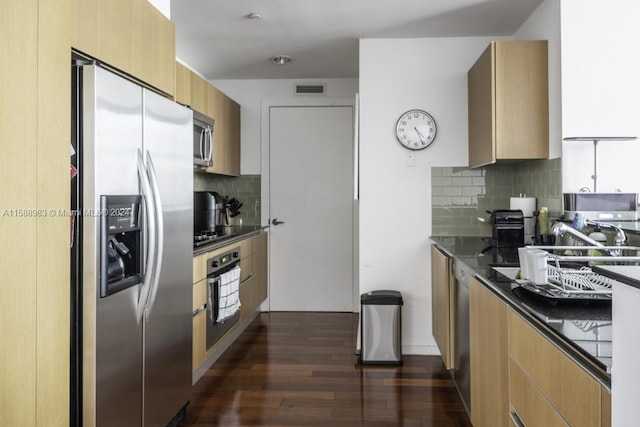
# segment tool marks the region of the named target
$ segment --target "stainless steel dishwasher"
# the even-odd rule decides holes
[[[471,389],[470,376],[469,311],[469,287],[468,283],[469,277],[473,274],[464,264],[459,261],[455,260],[453,264],[453,272],[455,280],[454,287],[455,318],[454,333],[455,346],[454,347],[454,368],[451,372],[457,389],[468,415],[470,416],[470,393]]]

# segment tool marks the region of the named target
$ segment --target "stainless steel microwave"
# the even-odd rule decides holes
[[[213,165],[214,124],[214,120],[196,111],[193,111],[193,141],[194,163],[194,167],[201,167],[205,168]]]

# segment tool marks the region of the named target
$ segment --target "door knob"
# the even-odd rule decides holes
[[[272,225],[276,226],[282,224],[284,224],[284,221],[280,221],[274,218],[272,221]]]

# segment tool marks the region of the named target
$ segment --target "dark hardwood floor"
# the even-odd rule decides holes
[[[403,366],[363,366],[358,364],[354,352],[358,319],[357,314],[345,313],[262,313],[196,384],[186,418],[183,426],[438,426],[471,426],[450,376],[439,357],[403,355]]]

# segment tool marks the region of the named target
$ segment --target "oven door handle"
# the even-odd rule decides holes
[[[207,280],[207,285],[208,289],[207,296],[207,308],[209,319],[211,324],[215,324],[218,316],[217,310],[218,304],[214,304],[214,299],[217,299],[217,295],[218,293],[217,288],[219,280],[219,276],[212,278]]]

